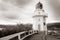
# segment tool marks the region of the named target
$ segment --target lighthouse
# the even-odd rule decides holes
[[[44,12],[46,11],[44,11],[42,3],[38,2],[35,9],[33,17],[33,30],[37,30],[39,32],[43,31],[41,32],[46,31],[47,31],[47,28],[46,19],[48,16],[46,15],[48,14]]]

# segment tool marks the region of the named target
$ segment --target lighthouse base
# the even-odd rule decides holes
[[[47,35],[47,31],[38,31],[38,35],[39,34]]]
[[[45,31],[41,31],[37,33],[41,36],[42,40],[47,40],[46,35],[47,37],[47,33]]]

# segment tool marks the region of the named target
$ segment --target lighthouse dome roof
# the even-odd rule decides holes
[[[38,2],[36,6],[36,9],[42,9],[43,7],[42,3]]]

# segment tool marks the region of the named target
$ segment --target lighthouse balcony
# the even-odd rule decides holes
[[[34,15],[33,18],[36,17],[47,17],[47,15]]]

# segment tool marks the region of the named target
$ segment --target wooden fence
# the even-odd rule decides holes
[[[37,31],[29,30],[31,31],[26,31],[14,34],[4,37],[0,38],[0,40],[15,40],[13,39],[17,40],[15,39],[16,37],[17,39],[18,40],[22,40],[29,36],[34,34],[38,32]]]

